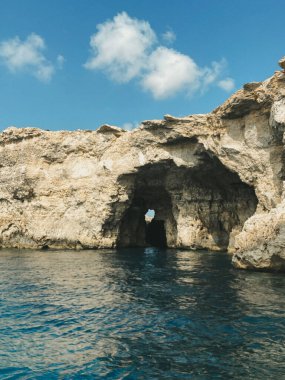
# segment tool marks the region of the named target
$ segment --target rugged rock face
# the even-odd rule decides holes
[[[170,247],[206,248],[213,250],[227,250],[233,254],[233,264],[239,268],[285,269],[285,247],[284,146],[283,135],[285,127],[285,74],[281,70],[265,81],[247,84],[213,112],[206,115],[195,115],[179,118],[166,115],[164,120],[143,122],[140,127],[130,132],[126,132],[116,127],[105,125],[95,131],[51,132],[32,128],[18,129],[11,126],[0,135],[0,170],[1,174],[0,195],[1,210],[0,223],[0,243],[2,247],[31,248],[95,248],[122,246],[144,246],[148,244],[148,234],[155,234]],[[155,220],[146,228],[145,215],[148,209],[155,209]]]

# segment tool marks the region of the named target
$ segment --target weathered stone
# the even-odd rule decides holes
[[[103,124],[105,125],[100,126],[97,130],[98,133],[107,134],[112,134],[116,136],[117,137],[119,137],[122,133],[126,132],[126,131],[118,127],[109,125],[107,124]]]
[[[32,128],[9,128],[0,134],[0,202],[1,206],[0,227],[0,247],[33,248],[91,248],[124,246],[145,246],[149,243],[148,233],[164,234],[156,241],[165,241],[169,247],[207,248],[213,250],[227,250],[233,254],[233,264],[237,267],[279,270],[284,269],[285,235],[285,194],[283,184],[285,177],[284,157],[285,107],[285,81],[280,79],[278,73],[264,82],[248,84],[229,98],[225,103],[208,115],[193,115],[180,118],[166,115],[163,120],[149,120],[141,123],[140,127],[130,132],[108,125],[101,126],[97,131],[61,131],[53,132]],[[145,214],[149,208],[155,210],[154,222],[146,227]]]
[[[243,85],[243,89],[247,91],[253,91],[263,83],[261,82],[249,82],[251,83],[247,83]]]
[[[284,70],[285,70],[285,56],[281,58],[278,62],[279,66]]]

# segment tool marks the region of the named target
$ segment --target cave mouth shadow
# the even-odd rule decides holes
[[[204,151],[199,153],[198,163],[194,167],[177,166],[172,160],[166,160],[153,164],[148,164],[140,168],[137,172],[124,175],[120,178],[120,184],[128,194],[127,202],[119,204],[120,208],[113,214],[117,221],[111,224],[116,227],[116,247],[167,247],[216,250],[225,251],[234,241],[234,237],[241,229],[248,218],[255,213],[258,201],[253,187],[243,182],[237,174],[226,167],[214,155]],[[148,210],[155,210],[155,214],[152,220],[145,220]]]
[[[117,247],[151,247],[166,248],[171,241],[171,231],[176,231],[176,225],[174,217],[172,213],[172,205],[170,196],[164,188],[160,186],[155,187],[149,186],[139,187],[138,186],[131,204],[125,213],[121,221],[117,243]],[[151,216],[148,212],[152,211]]]
[[[145,215],[145,241],[147,246],[149,247],[166,248],[167,244],[166,232],[165,227],[165,221],[163,220],[159,220],[155,218],[156,212],[152,209],[148,209],[148,210]]]
[[[162,248],[166,248],[167,247],[167,243],[165,226],[165,222],[162,220],[156,220],[154,219],[149,222],[146,223],[146,226],[145,239],[147,246],[154,247]]]

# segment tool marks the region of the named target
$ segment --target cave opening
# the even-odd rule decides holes
[[[155,210],[151,209],[149,209],[145,215],[145,239],[146,245],[163,248],[167,246],[166,237],[165,223],[164,220],[157,220],[155,217]]]
[[[164,180],[170,167],[168,163],[163,162],[161,165],[147,165],[140,169],[138,174],[126,176],[121,179],[128,188],[131,184],[131,191],[129,201],[120,221],[117,242],[117,246],[122,247],[145,247],[149,246],[164,247],[174,244],[174,239],[176,228],[176,224],[173,212],[173,206],[171,197],[169,192],[165,185]]]
[[[148,210],[145,215],[145,219],[146,223],[150,222],[154,219],[155,215],[155,210],[151,209],[148,209]]]
[[[237,174],[227,168],[214,156],[207,151],[200,152],[194,166],[178,166],[171,160],[161,161],[157,163],[147,164],[134,173],[123,175],[120,179],[122,186],[128,194],[128,199],[124,204],[120,205],[121,209],[113,214],[118,220],[111,225],[117,226],[116,247],[145,247],[149,246],[220,250],[226,251],[231,244],[233,244],[235,235],[241,230],[246,220],[255,212],[258,201],[254,189],[242,181]]]
[[[146,224],[146,234],[145,236],[146,244],[150,246],[163,248],[167,246],[166,238],[165,223],[163,220],[157,220],[153,219],[152,221]]]
[[[141,187],[137,190],[130,206],[126,211],[124,217],[122,218],[117,245],[120,247],[165,247],[168,245],[167,240],[167,230],[170,231],[171,220],[174,225],[174,219],[172,213],[171,199],[163,187]],[[168,241],[171,234],[168,232]]]

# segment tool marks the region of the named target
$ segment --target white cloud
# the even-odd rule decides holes
[[[225,59],[224,58],[219,62],[217,62],[215,61],[211,63],[211,67],[209,68],[207,67],[203,69],[203,79],[202,84],[204,88],[206,88],[217,80],[221,75],[225,69],[227,65],[227,63]]]
[[[112,79],[118,82],[127,82],[138,75],[145,63],[145,59],[148,51],[155,41],[156,37],[148,22],[138,20],[129,17],[124,11],[116,16],[111,20],[97,26],[98,31],[91,38],[90,42],[92,55],[84,66],[88,69],[101,69],[105,71],[110,75]]]
[[[4,41],[0,42],[0,61],[12,72],[25,71],[30,73],[40,80],[46,82],[50,80],[55,71],[54,65],[46,59],[43,53],[46,47],[42,37],[34,33],[29,35],[25,41],[22,41],[17,37]]]
[[[111,20],[97,26],[97,33],[91,36],[90,44],[91,46],[91,56],[84,66],[88,69],[93,70],[103,70],[113,80],[120,83],[126,83],[133,79],[137,79],[140,85],[145,91],[149,91],[155,99],[163,99],[174,95],[183,90],[188,94],[192,94],[195,91],[205,92],[211,85],[215,84],[227,92],[231,86],[229,78],[223,79],[222,77],[227,65],[225,58],[219,62],[213,62],[207,67],[199,67],[195,61],[189,56],[164,46],[155,46],[156,40],[156,36],[148,22],[131,18],[127,13],[123,12],[116,16]],[[169,30],[162,35],[165,42],[169,43],[174,41],[176,36],[173,31]]]
[[[132,123],[134,122],[127,122],[123,124],[122,127],[124,129],[128,131],[130,131],[138,127],[139,127],[140,124],[136,122]]]
[[[222,89],[227,92],[229,92],[233,90],[235,86],[235,83],[233,79],[229,77],[224,79],[218,82],[218,86]]]
[[[141,80],[143,88],[151,92],[155,99],[161,99],[166,98],[174,94],[183,89],[187,89],[187,91],[194,90],[199,87],[199,79],[201,75],[201,71],[194,61],[188,56],[171,49],[163,47],[158,47],[150,56],[148,70]]]
[[[162,34],[162,37],[165,42],[169,44],[173,43],[176,39],[176,37],[175,33],[171,30],[167,30],[166,32]]]

